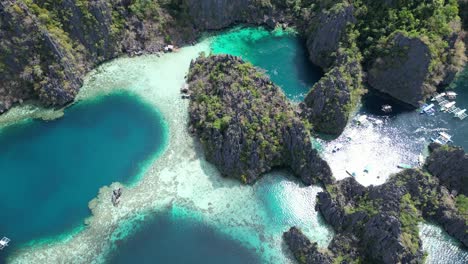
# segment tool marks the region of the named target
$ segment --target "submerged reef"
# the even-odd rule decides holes
[[[425,167],[436,174],[416,169],[409,169],[391,176],[387,182],[382,185],[365,187],[361,185],[353,178],[347,178],[334,184],[327,185],[325,191],[318,194],[318,202],[316,206],[326,220],[335,230],[337,234],[327,249],[320,249],[315,246],[309,246],[309,242],[300,243],[296,241],[308,240],[296,230],[292,229],[284,235],[286,242],[300,263],[315,263],[308,260],[320,258],[338,260],[345,260],[349,263],[424,263],[424,254],[421,241],[418,234],[418,223],[424,219],[439,224],[452,236],[461,242],[464,246],[468,246],[468,202],[465,196],[461,194],[457,196],[450,193],[446,186],[448,181],[440,176],[434,169],[460,162],[460,158],[466,158],[466,154],[459,153],[460,149],[431,145],[433,152],[427,161]],[[464,169],[466,162],[453,169],[452,173],[461,177],[466,176]]]
[[[331,183],[333,179],[328,164],[320,158],[317,151],[312,148],[308,124],[303,122],[297,115],[294,109],[280,88],[274,84],[263,72],[237,57],[226,55],[204,57],[203,55],[191,63],[189,74],[187,79],[191,95],[190,108],[190,129],[200,140],[204,148],[208,160],[217,166],[223,175],[236,178],[245,183],[253,183],[264,173],[275,167],[290,167],[300,178],[307,185],[319,182]]]

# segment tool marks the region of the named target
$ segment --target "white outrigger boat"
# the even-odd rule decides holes
[[[439,144],[444,145],[450,143],[448,142],[452,142],[451,137],[452,139],[452,136],[444,132],[440,132],[438,137],[436,138],[431,138],[432,141]]]
[[[456,98],[457,94],[455,92],[451,91],[450,91],[446,93],[447,98],[451,100],[457,99]]]
[[[442,104],[441,111],[445,111],[443,112],[447,111],[454,106],[455,106],[455,102],[449,102],[447,103],[443,105]]]
[[[438,102],[442,100],[446,94],[445,92],[444,92],[440,94],[436,94],[431,100],[432,101],[438,101]]]
[[[8,243],[12,240],[8,239],[10,238],[4,237],[0,240],[0,250],[3,250],[7,245],[8,247]]]
[[[454,115],[455,117],[460,119],[461,120],[465,119],[468,115],[467,116],[466,111],[468,110],[464,109],[462,110],[461,110],[457,112],[454,113]]]

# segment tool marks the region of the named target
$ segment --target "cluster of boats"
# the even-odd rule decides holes
[[[451,100],[455,100],[457,95],[455,92],[452,91],[448,92],[439,94],[435,94],[431,101],[439,104],[441,112],[452,113],[455,118],[459,118],[461,120],[465,119],[468,115],[466,109],[461,109],[455,106],[456,102]],[[435,111],[435,103],[428,104],[424,104],[421,108],[420,113],[423,114],[434,115]]]

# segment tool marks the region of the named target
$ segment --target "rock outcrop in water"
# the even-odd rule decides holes
[[[191,63],[188,81],[192,98],[190,102],[190,126],[203,145],[207,159],[218,167],[222,174],[228,176],[236,178],[245,183],[253,183],[264,173],[269,171],[274,167],[290,167],[306,185],[319,182],[331,183],[333,179],[328,164],[320,158],[317,151],[312,148],[310,137],[307,127],[296,114],[293,108],[279,87],[272,83],[268,77],[250,64],[243,62],[240,58],[227,55],[222,56],[200,57]]]
[[[426,167],[428,171],[439,179],[440,183],[451,191],[454,191],[458,194],[462,194],[468,197],[468,154],[465,153],[462,148],[458,147],[442,146],[434,143],[429,146],[431,153],[426,162]]]
[[[466,212],[461,212],[455,205],[455,201],[446,189],[439,182],[437,178],[425,172],[417,170],[407,170],[392,176],[384,185],[364,187],[353,178],[347,178],[335,184],[326,186],[327,191],[319,193],[317,207],[325,219],[335,230],[338,234],[327,249],[318,251],[313,246],[307,251],[301,250],[301,245],[305,244],[287,242],[293,252],[307,252],[305,259],[312,258],[318,258],[317,254],[328,258],[330,255],[335,262],[337,259],[346,260],[350,263],[390,263],[422,263],[424,254],[421,248],[421,242],[418,232],[418,224],[423,218],[439,224],[451,235],[467,246],[468,230]],[[344,247],[339,245],[348,245]]]
[[[310,121],[314,126],[314,130],[318,132],[334,135],[340,135],[348,122],[351,113],[355,108],[360,100],[361,96],[364,92],[363,85],[363,74],[360,61],[360,51],[353,44],[357,40],[348,31],[350,24],[354,24],[356,20],[353,14],[354,7],[344,0],[324,9],[312,19],[310,23],[307,44],[310,55],[311,61],[320,66],[326,71],[325,76],[320,79],[306,96],[304,104],[301,105],[303,113],[303,117]]]
[[[332,257],[326,254],[320,253],[318,247],[316,243],[312,243],[302,232],[302,231],[295,227],[291,227],[288,231],[283,233],[283,238],[287,245],[292,251],[295,258],[301,263],[313,264],[315,263],[328,264],[332,264]]]

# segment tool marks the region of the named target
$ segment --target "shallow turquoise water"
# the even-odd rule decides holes
[[[256,66],[264,69],[274,82],[281,87],[287,96],[294,101],[302,101],[307,93],[323,74],[320,68],[313,65],[309,61],[305,46],[304,41],[292,32],[281,30],[269,31],[263,28],[237,28],[216,36],[212,46],[212,52],[215,54],[229,54],[242,57],[245,60],[250,62]]]
[[[12,239],[11,246],[1,253],[10,252],[19,244],[35,239],[53,236],[81,225],[84,219],[89,216],[88,202],[97,195],[99,188],[117,181],[128,184],[139,171],[144,162],[165,148],[166,140],[166,125],[160,114],[135,96],[123,93],[96,99],[88,102],[81,102],[66,110],[64,117],[53,121],[29,121],[2,129],[0,133],[0,181],[0,210],[2,214],[2,221],[0,225],[0,235],[5,235]]]

